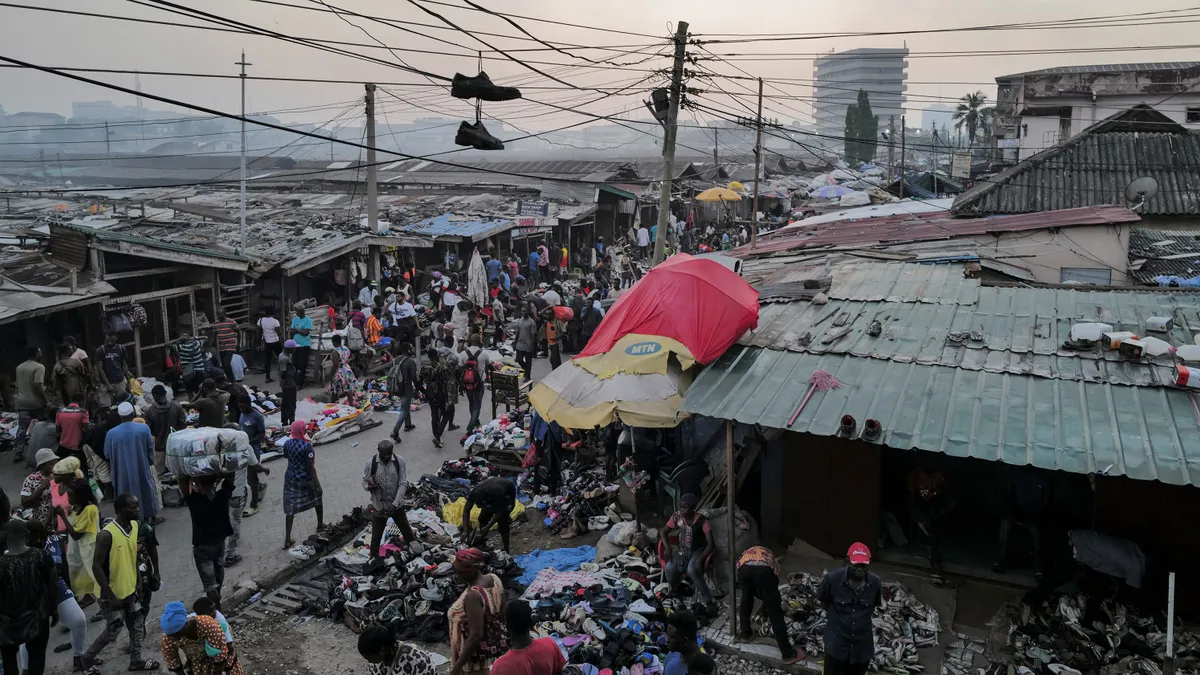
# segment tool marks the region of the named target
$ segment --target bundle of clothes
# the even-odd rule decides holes
[[[527,415],[518,411],[511,411],[500,415],[478,429],[464,440],[464,447],[478,446],[486,448],[513,448],[520,449],[528,446],[528,435],[527,431],[529,420]]]
[[[900,583],[883,581],[882,604],[876,611],[873,618],[875,652],[871,669],[904,675],[922,672],[925,668],[918,663],[917,649],[938,645],[939,619],[937,611],[919,600]],[[789,577],[787,585],[780,587],[789,636],[794,644],[811,654],[823,654],[826,610],[817,599],[817,593],[824,575],[797,573]],[[770,622],[759,609],[760,635],[773,636]]]

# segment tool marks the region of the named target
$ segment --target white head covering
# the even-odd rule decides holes
[[[117,414],[123,417],[132,416],[134,413],[134,408],[132,404],[128,402],[123,402],[118,405],[117,410]]]

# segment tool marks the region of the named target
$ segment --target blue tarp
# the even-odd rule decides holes
[[[1170,286],[1187,287],[1200,287],[1200,276],[1188,278],[1184,278],[1176,276],[1157,276],[1153,279],[1160,286],[1166,287]]]
[[[531,553],[515,557],[516,564],[523,568],[524,574],[517,580],[524,585],[529,585],[540,571],[547,568],[552,568],[558,571],[576,571],[582,563],[595,561],[596,549],[591,546],[579,546],[581,547],[546,550],[536,549]]]

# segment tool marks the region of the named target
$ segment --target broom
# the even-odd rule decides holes
[[[788,428],[792,426],[807,403],[814,391],[819,389],[825,391],[839,388],[843,385],[833,375],[826,371],[818,369],[809,378],[810,386],[800,404],[787,423]]]

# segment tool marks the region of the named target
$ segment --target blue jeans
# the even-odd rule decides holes
[[[690,558],[685,561],[683,557],[677,554],[665,567],[667,581],[675,588],[680,581],[679,572],[681,568],[686,567],[686,571],[702,600],[706,604],[711,602],[712,597],[707,585],[703,565],[703,551],[692,553]]]
[[[401,403],[396,422],[391,435],[398,435],[403,426],[412,426],[411,417],[411,396],[406,396],[401,398]]]
[[[470,416],[468,424],[466,428],[468,433],[480,426],[480,419],[483,401],[484,392],[482,386],[475,390],[466,392],[466,396],[468,403]]]

